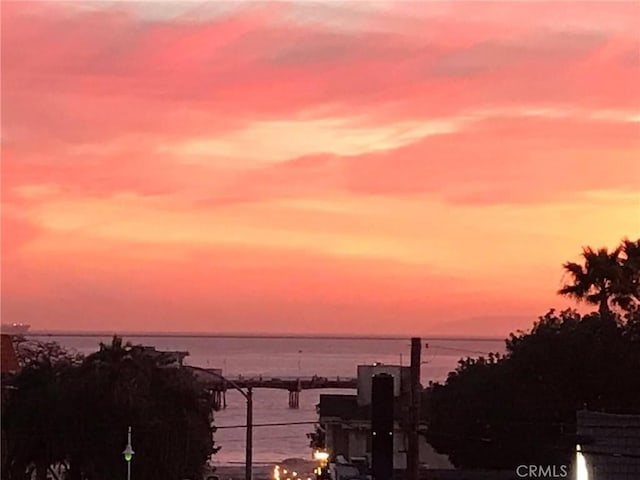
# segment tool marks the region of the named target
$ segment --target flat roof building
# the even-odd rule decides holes
[[[640,415],[627,415],[603,413],[582,410],[577,412],[577,433],[584,443],[580,447],[588,475],[588,480],[640,480]]]
[[[407,466],[408,437],[405,428],[409,405],[410,367],[396,365],[375,364],[358,366],[357,393],[353,395],[341,394],[322,394],[317,408],[319,415],[319,423],[324,430],[327,450],[333,457],[340,456],[353,460],[365,459],[371,464],[371,402],[372,378],[379,374],[391,375],[394,380],[394,404],[393,408],[394,428],[394,470],[404,470]],[[424,435],[420,435],[420,460],[422,465],[429,468],[447,469],[452,467],[447,457],[436,453],[426,440]]]

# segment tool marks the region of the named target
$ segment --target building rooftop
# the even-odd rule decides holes
[[[189,351],[166,351],[158,350],[152,346],[138,346],[135,348],[140,348],[148,355],[160,359],[170,360],[172,362],[177,365],[182,366],[185,357],[189,356]]]
[[[610,480],[637,480],[640,476],[640,415],[625,415],[594,412],[583,410],[577,412],[577,432],[579,436],[584,438],[584,445],[580,445],[587,460],[588,467],[593,471],[595,477]]]
[[[16,354],[12,341],[11,336],[6,334],[0,335],[1,339],[0,350],[0,371],[2,374],[6,373],[10,373],[18,370],[19,366],[18,360]]]

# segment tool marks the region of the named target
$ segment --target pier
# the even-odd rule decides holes
[[[229,387],[228,379],[232,381],[240,388],[287,390],[289,392],[288,401],[289,408],[295,409],[299,408],[300,400],[300,392],[304,390],[321,389],[357,389],[357,377],[323,377],[315,375],[310,377],[290,377],[254,376],[247,377],[242,375],[231,377],[221,378],[221,369],[211,369],[189,366],[185,366],[183,367],[192,371],[203,388],[211,393],[214,401],[214,408],[219,409],[227,407],[226,392]]]

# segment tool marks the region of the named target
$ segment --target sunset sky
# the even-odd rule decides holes
[[[289,333],[501,335],[527,326],[549,308],[572,305],[557,296],[564,260],[577,260],[583,245],[614,247],[623,237],[640,238],[640,2],[474,2],[426,1],[414,2],[327,1],[321,2],[2,2],[2,322],[26,322],[35,330],[181,331]]]

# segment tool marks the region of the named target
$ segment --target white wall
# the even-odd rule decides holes
[[[358,397],[358,405],[367,405],[371,404],[372,383],[372,376],[383,373],[393,376],[394,380],[394,396],[399,397],[401,390],[401,366],[393,365],[360,365],[357,367],[358,377],[357,393]]]

